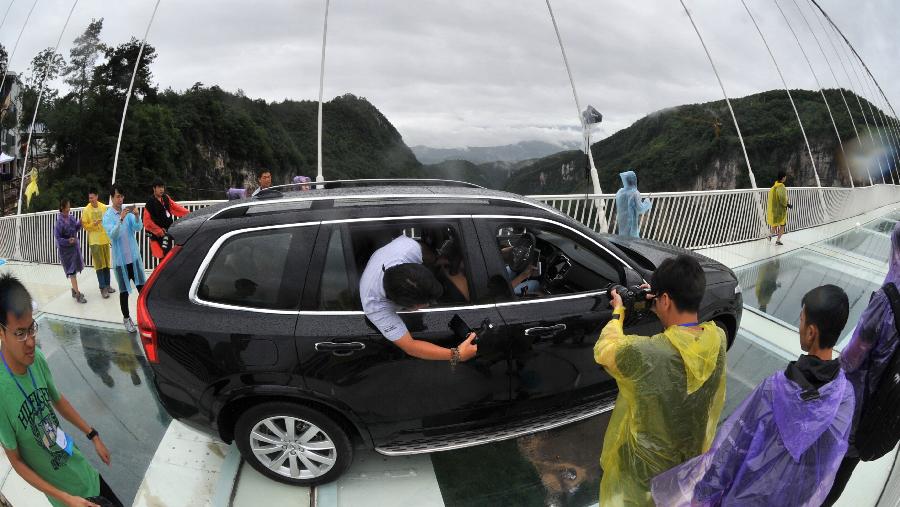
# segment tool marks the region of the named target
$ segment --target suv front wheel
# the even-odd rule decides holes
[[[238,419],[235,428],[235,441],[244,459],[259,472],[276,481],[299,486],[311,486],[330,482],[342,474],[352,461],[352,448],[346,432],[332,419],[309,407],[287,403],[265,403],[251,408]]]

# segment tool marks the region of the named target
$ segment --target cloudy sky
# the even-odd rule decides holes
[[[562,142],[580,139],[576,109],[545,0],[441,1],[331,0],[325,79],[325,99],[350,92],[365,97],[389,117],[409,145],[423,144],[436,147],[485,146],[535,140]],[[162,0],[149,39],[160,53],[152,69],[160,88],[185,89],[197,81],[269,100],[317,98],[325,0],[193,0],[182,2]],[[703,50],[678,0],[653,1],[599,0],[556,0],[552,2],[582,104],[593,104],[605,117],[595,136],[605,137],[653,111],[681,104],[721,99],[721,93]],[[731,97],[782,87],[772,62],[740,0],[685,0],[706,40]],[[833,31],[824,31],[807,0],[745,0],[762,28],[791,88],[817,89],[816,82],[777,6],[783,9],[802,42],[823,87],[835,87],[835,79],[800,14],[801,10],[819,39],[842,87],[851,87],[831,44],[838,43]],[[900,109],[900,74],[896,28],[900,20],[900,3],[895,0],[818,0],[859,51],[896,108]],[[105,17],[103,40],[112,44],[143,34],[155,0],[80,0],[64,35],[61,50],[66,56],[72,41],[92,18]],[[38,49],[54,45],[73,2],[66,0],[39,0],[10,66],[14,70],[24,70]],[[0,35],[0,41],[10,52],[34,0],[14,0]],[[856,77],[863,72],[841,53],[854,90],[875,97]],[[9,2],[0,0],[1,17]]]

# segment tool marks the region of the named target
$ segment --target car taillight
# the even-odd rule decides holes
[[[175,245],[168,253],[161,262],[155,269],[143,287],[138,297],[137,308],[137,326],[147,361],[154,364],[158,363],[157,333],[156,326],[151,317],[146,304],[146,299],[151,288],[162,271],[181,249],[181,246]]]

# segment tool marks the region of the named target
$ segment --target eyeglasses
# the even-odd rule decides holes
[[[30,327],[26,329],[22,329],[22,328],[15,330],[12,334],[18,342],[22,342],[26,341],[28,337],[35,337],[38,331],[39,327],[38,323],[34,320]],[[10,330],[7,326],[0,324],[3,329],[8,332]]]

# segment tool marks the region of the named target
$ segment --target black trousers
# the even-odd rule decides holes
[[[109,486],[101,474],[100,479],[100,495],[97,497],[92,497],[87,499],[101,506],[99,507],[124,507],[122,503]]]
[[[857,457],[845,457],[840,466],[836,474],[832,488],[829,494],[823,503],[823,507],[831,507],[839,499],[851,477],[854,470],[861,460]]]
[[[128,305],[129,292],[125,291],[121,291],[119,296],[120,302],[120,308],[124,319],[125,318],[130,318],[130,313]],[[126,282],[133,281],[135,280],[135,274],[133,268],[133,264],[126,265],[126,271],[127,275]],[[135,286],[139,294],[144,285],[135,285]]]

